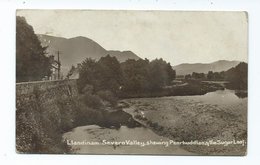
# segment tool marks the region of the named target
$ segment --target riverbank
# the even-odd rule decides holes
[[[193,104],[193,100],[175,101],[170,100],[167,102],[157,100],[171,97],[149,98],[142,98],[136,102],[130,100],[138,100],[138,98],[130,99],[127,102],[123,101],[118,102],[117,98],[110,91],[101,91],[94,93],[90,87],[82,94],[77,93],[76,81],[58,81],[56,82],[46,82],[18,84],[17,88],[16,113],[16,142],[17,152],[22,153],[71,153],[71,147],[62,141],[62,133],[70,131],[77,127],[89,125],[97,125],[105,129],[119,130],[121,127],[136,128],[141,128],[141,123],[146,127],[150,128],[159,135],[163,135],[170,139],[178,138],[181,140],[187,137],[191,137],[200,139],[199,134],[203,137],[208,137],[204,134],[200,132],[205,130],[198,127],[209,129],[209,138],[217,130],[210,128],[215,125],[211,121],[220,122],[226,124],[234,125],[236,136],[243,137],[246,132],[244,127],[245,119],[240,122],[240,117],[236,118],[229,114],[231,112],[225,112],[225,106],[219,112],[215,110],[213,114],[208,112],[208,107],[202,112],[204,107],[199,104]],[[215,91],[220,88],[219,86],[198,84],[203,88],[194,88],[198,86],[193,83],[192,88],[201,94],[211,90]],[[178,93],[176,89],[183,92],[189,89],[185,83],[184,87],[174,86],[164,88],[164,90]],[[137,107],[133,110],[135,114],[123,111],[124,108],[136,106],[137,103]],[[178,98],[182,97],[186,98],[203,96],[201,95],[195,96],[174,96]],[[203,115],[206,120],[214,119],[207,123],[203,122]],[[234,121],[238,119],[239,122],[229,123],[225,121]],[[143,100],[153,100],[150,102],[146,102],[142,105]],[[215,104],[219,98],[208,104]],[[208,94],[206,98],[210,99],[213,97]],[[176,119],[180,119],[175,123],[170,123]],[[246,96],[240,94],[241,99]],[[226,133],[230,133],[230,129],[227,129]],[[244,103],[240,108],[246,105],[247,102]],[[171,107],[175,107],[173,111],[170,110]],[[198,150],[190,148],[189,151]],[[228,100],[226,97],[221,102]],[[241,111],[236,111],[234,116]],[[188,122],[182,123],[184,119]],[[192,89],[192,94],[196,94]],[[246,114],[241,115],[246,117]],[[153,95],[156,97],[160,95]],[[237,131],[238,128],[242,130]]]
[[[165,111],[161,117],[161,118],[156,119],[157,114],[149,113],[151,114],[147,115],[151,117],[144,116],[142,108],[146,109],[147,107],[152,106],[156,101],[153,103],[147,103],[142,107],[137,107],[133,110],[124,110],[131,107],[135,104],[128,103],[130,102],[121,101],[117,104],[112,104],[104,99],[99,103],[97,100],[96,94],[92,96],[88,94],[81,96],[84,100],[80,99],[83,104],[86,99],[94,100],[92,99],[95,98],[94,102],[98,103],[99,107],[95,109],[89,107],[90,104],[88,100],[86,105],[82,104],[80,107],[81,110],[77,112],[78,118],[75,119],[75,124],[73,128],[81,126],[92,125],[97,125],[105,129],[119,130],[125,126],[129,128],[138,128],[142,125],[152,130],[160,136],[179,141],[190,141],[195,139],[198,140],[208,140],[204,138],[215,137],[214,130],[209,131],[209,135],[205,134],[205,131],[210,130],[213,123],[207,124],[203,123],[198,123],[196,129],[192,129],[193,123],[194,125],[202,119],[194,117],[200,114],[203,107],[197,106],[196,104],[186,107],[185,111],[179,109],[183,108],[182,104],[188,104],[185,102],[177,103],[181,108],[177,107],[176,106],[176,101],[171,102],[167,103],[160,103],[158,104],[167,108],[174,106],[177,108],[172,112]],[[197,84],[193,82],[192,85],[185,86],[179,87],[174,86],[177,95],[176,89],[183,92],[187,90],[191,87],[197,91],[198,93],[194,92],[194,90],[189,91],[191,95],[199,94],[198,97],[204,93],[208,93],[210,91],[215,91],[219,89],[223,90],[223,86],[217,83],[215,85],[214,83],[200,82]],[[191,154],[192,152],[198,154],[212,154],[212,151],[208,151],[209,147],[205,151],[205,148],[198,149],[199,146],[181,146]],[[168,115],[174,115],[175,119],[174,120],[178,121],[176,126],[172,126],[167,123],[169,121],[171,122],[172,118],[169,120]],[[189,111],[187,114],[186,110],[193,109],[193,106],[195,106],[194,116],[189,116]],[[204,118],[213,114],[205,111]],[[154,110],[161,110],[160,107],[154,107]],[[179,122],[184,119],[188,121],[184,123]],[[224,152],[213,153],[217,155],[227,151],[222,151]],[[220,115],[225,117],[225,114],[221,112]],[[174,88],[169,89],[166,89],[172,92]],[[142,98],[145,99],[154,99],[152,98]],[[188,95],[185,92],[181,94]],[[163,99],[168,97],[159,97]],[[198,85],[202,88],[198,89]],[[162,114],[161,112],[157,112],[158,114]],[[203,127],[207,127],[204,131]],[[111,100],[111,95],[109,99],[106,100]],[[215,122],[216,122],[220,119],[216,119]],[[71,132],[71,129],[67,130]],[[186,97],[184,96],[178,96],[181,97]],[[191,96],[185,96],[188,97],[193,97]],[[179,112],[177,114],[176,110]],[[182,129],[182,124],[184,126]],[[155,96],[157,97],[157,93]],[[194,131],[197,130],[198,132]]]
[[[132,98],[147,98],[154,97],[173,96],[182,96],[199,95],[203,95],[209,92],[212,92],[218,90],[223,90],[225,89],[223,84],[219,83],[215,83],[212,81],[191,80],[183,80],[182,84],[176,85],[166,86],[160,89],[151,91],[135,91],[123,92],[119,93],[119,97],[123,99]]]
[[[235,91],[225,90],[221,91],[212,92],[202,96],[177,96],[171,97],[149,98],[144,98],[126,99],[121,101],[121,105],[125,105],[124,110],[125,111],[130,114],[138,121],[152,130],[157,134],[178,141],[187,141],[185,142],[194,141],[233,141],[235,140],[244,142],[244,146],[240,145],[232,145],[226,146],[220,145],[210,146],[188,145],[181,146],[188,151],[204,155],[244,155],[246,152],[247,130],[247,98],[240,99],[235,95]]]

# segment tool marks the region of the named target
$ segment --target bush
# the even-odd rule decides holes
[[[111,91],[105,90],[107,91],[98,91],[97,94],[100,98],[104,100],[109,102],[110,103],[114,106],[117,104],[117,99]]]
[[[104,118],[102,112],[103,114],[102,110],[96,110],[87,106],[82,103],[82,105],[80,102],[80,108],[76,111],[75,120],[75,125],[80,126],[86,125],[97,124]]]
[[[102,101],[99,96],[86,93],[81,97],[81,101],[88,107],[92,107],[91,108],[97,109],[101,107],[102,107],[103,103],[102,105]]]
[[[61,122],[60,125],[61,130],[65,132],[69,130],[74,127],[75,115],[77,111],[78,107],[75,100],[73,100],[69,98],[70,99],[58,100],[57,101],[57,105],[59,109],[60,112],[63,112],[59,114],[61,119],[60,122]]]
[[[86,84],[82,91],[84,93],[93,93],[94,89],[94,87],[92,85]]]
[[[137,119],[142,120],[143,120],[143,117],[139,114],[133,116]]]

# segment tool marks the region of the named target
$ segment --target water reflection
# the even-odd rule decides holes
[[[247,99],[247,92],[245,91],[239,91],[224,89],[226,90],[220,90],[212,92],[210,92],[204,95],[190,96],[175,97],[175,98],[182,99],[189,99],[197,101],[200,101],[208,104],[225,105],[230,105],[239,103],[243,102],[244,99]]]

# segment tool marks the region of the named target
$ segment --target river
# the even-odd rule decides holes
[[[65,133],[63,136],[64,139],[68,140],[68,144],[70,144],[72,148],[72,153],[93,154],[178,154],[176,155],[193,154],[179,147],[180,146],[169,145],[169,139],[161,136],[159,136],[149,129],[143,127],[131,128],[127,128],[126,126],[122,126],[118,129],[103,128],[96,125],[90,125],[78,127],[74,129],[70,132]]]
[[[74,153],[93,154],[159,154],[190,155],[195,154],[184,149],[177,145],[171,145],[169,144],[172,139],[172,136],[159,136],[157,130],[157,134],[147,125],[143,127],[129,128],[125,126],[121,126],[119,129],[103,128],[96,125],[88,125],[84,126],[78,127],[69,132],[65,133],[63,136],[71,146]],[[208,93],[200,96],[176,96],[152,98],[137,98],[122,100],[131,106],[123,109],[134,116],[141,113],[146,119],[157,122],[165,128],[167,128],[170,133],[173,126],[185,127],[179,121],[183,121],[182,117],[188,119],[187,114],[190,116],[194,115],[195,117],[197,111],[201,112],[206,110],[209,111],[230,111],[230,113],[235,113],[240,115],[241,120],[243,120],[242,127],[246,126],[247,102],[247,98],[239,98],[233,90],[222,90]],[[217,121],[219,117],[215,117]],[[183,117],[184,112],[186,116]],[[210,120],[208,123],[210,127]],[[215,129],[215,123],[213,123]],[[206,112],[207,115],[210,114]]]

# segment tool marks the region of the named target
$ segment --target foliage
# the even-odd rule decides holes
[[[117,93],[119,89],[120,85],[122,85],[123,77],[120,64],[116,58],[117,57],[112,57],[109,55],[108,55],[104,57],[101,57],[99,61],[97,62],[98,66],[98,75],[99,85],[97,88],[97,90],[109,90],[113,92],[113,93]]]
[[[209,71],[207,75],[207,79],[210,80],[224,80],[225,78],[225,72],[224,71],[220,72],[215,72]]]
[[[191,76],[190,74],[184,76],[186,80],[192,79],[196,80],[200,79],[204,80],[223,81],[228,81],[229,83],[227,86],[227,88],[242,90],[247,89],[248,82],[247,84],[248,78],[248,64],[244,62],[241,62],[236,66],[226,71],[217,72],[209,71],[206,76],[204,73],[199,73],[193,72]]]
[[[76,69],[77,68],[73,65],[72,65],[67,75],[66,74],[66,78],[69,78],[71,75],[72,77],[72,75]]]
[[[229,87],[235,89],[247,89],[248,81],[248,64],[243,62],[242,62],[237,65],[237,66],[232,68],[225,72],[225,79],[230,82]]]
[[[125,62],[121,63],[121,67],[123,71],[124,78],[123,91],[128,92],[133,92],[135,93],[149,91],[156,91],[167,85],[170,85],[173,79],[175,79],[176,73],[172,68],[170,64],[161,59],[156,59],[150,62],[146,59],[144,60],[140,59],[136,61],[137,60],[130,60],[130,59]]]
[[[121,84],[122,84],[123,79],[122,78],[122,74],[119,63],[115,57],[112,57],[108,55],[105,57],[103,57],[98,61],[88,58],[81,63],[79,70],[79,77],[78,84],[79,90],[82,94],[82,91],[86,84],[91,84],[94,88],[94,92],[96,92],[102,90],[110,90],[114,93],[117,93]]]
[[[191,79],[192,75],[191,77],[191,74],[187,74],[186,76],[185,74],[185,79]]]
[[[155,59],[149,63],[149,70],[148,74],[149,78],[149,82],[150,90],[154,90],[161,89],[163,86],[170,85],[171,81],[174,79],[176,74],[175,73],[171,67],[171,65],[170,64],[165,62],[164,60],[160,59]]]
[[[191,76],[193,77],[191,78],[198,79],[204,79],[205,78],[205,74],[203,73],[199,73],[193,72]]]
[[[140,91],[149,89],[148,83],[149,81],[148,73],[149,71],[149,62],[147,59],[143,60],[141,59],[137,60],[129,59],[128,60],[122,63],[121,64],[121,68],[123,72],[124,78],[124,83],[123,90],[126,91]]]
[[[173,79],[175,79],[176,73],[172,68],[170,64],[161,59],[156,59],[150,62],[150,61],[146,59],[142,59],[136,60],[130,59],[120,64],[115,57],[107,56],[102,58],[98,61],[87,59],[82,62],[79,71],[79,77],[78,84],[79,90],[82,94],[84,88],[87,84],[93,86],[93,94],[98,92],[101,94],[101,98],[105,94],[99,91],[109,91],[115,96],[119,96],[125,93],[140,93],[148,91],[157,91],[161,89],[165,86],[170,85]],[[109,94],[109,102],[115,100],[112,95]]]
[[[16,82],[31,81],[41,80],[46,76],[50,76],[51,72],[51,66],[49,58],[45,56],[45,53],[46,47],[42,47],[40,42],[37,37],[32,27],[26,22],[25,18],[17,16],[16,19],[17,19],[16,34]]]
[[[82,94],[81,100],[86,106],[92,108],[97,109],[101,108],[103,104],[102,105],[102,101],[99,96],[92,94],[86,93],[85,92],[83,96]]]
[[[112,106],[116,106],[117,102],[117,100],[118,100],[112,92],[108,90],[104,91],[98,91],[97,94],[100,98],[104,100],[109,102]]]

